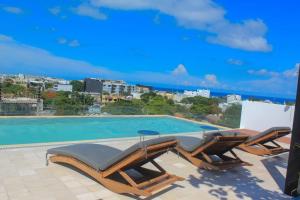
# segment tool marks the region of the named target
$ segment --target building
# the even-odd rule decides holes
[[[103,85],[101,80],[92,78],[88,78],[84,79],[84,91],[88,93],[99,93],[99,95],[102,91]]]
[[[53,89],[56,91],[57,91],[72,92],[73,88],[73,86],[68,84],[58,84],[54,85]]]
[[[184,98],[188,97],[186,96],[182,93],[176,93],[174,96],[173,100],[176,102],[181,102]]]
[[[38,114],[43,111],[43,100],[41,99],[36,99],[21,97],[17,97],[19,98],[2,98],[0,102],[0,115],[34,115]]]
[[[103,86],[103,92],[105,92],[109,94],[124,95],[129,95],[136,91],[134,90],[136,89],[134,85],[130,85],[125,82],[121,80],[114,81],[112,80],[102,80]]]
[[[112,95],[110,94],[117,95],[121,95],[123,96],[130,95],[136,91],[136,86],[127,84],[125,81],[119,80],[104,80],[98,79],[88,78],[84,80],[84,91],[90,93],[101,93],[101,92],[106,95],[107,94]]]
[[[200,89],[196,90],[198,91],[190,91],[186,90],[184,91],[184,95],[187,97],[192,97],[199,96],[207,98],[210,98],[210,90]]]
[[[141,97],[142,93],[132,92],[131,94],[133,99],[141,99]]]
[[[240,95],[230,94],[232,95],[227,95],[227,102],[228,104],[237,103],[241,104],[242,103],[242,99],[241,95]]]
[[[148,93],[152,91],[153,89],[153,87],[139,84],[137,84],[136,87],[136,92],[141,93]]]

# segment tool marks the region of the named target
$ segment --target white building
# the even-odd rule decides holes
[[[184,91],[184,95],[187,97],[192,97],[199,96],[203,97],[210,98],[210,90],[200,89],[196,90],[198,91],[190,91],[186,90]]]
[[[141,99],[141,97],[142,93],[132,92],[134,93],[131,93],[133,99]]]
[[[118,94],[116,95],[125,94],[123,93],[131,94],[135,92],[136,90],[136,86],[127,84],[127,83],[121,80],[114,81],[112,80],[102,80],[102,88],[103,92],[106,92],[110,94]]]
[[[53,88],[56,92],[57,91],[72,92],[73,88],[73,86],[72,85],[64,84],[56,84],[56,86],[55,84]]]
[[[242,103],[242,99],[241,95],[240,95],[230,94],[232,95],[227,95],[227,102],[228,104],[237,103],[241,104]]]
[[[184,98],[188,97],[187,96],[181,93],[176,93],[174,96],[173,100],[176,102],[181,102]]]

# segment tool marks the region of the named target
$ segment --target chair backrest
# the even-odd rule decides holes
[[[288,127],[273,127],[254,136],[249,138],[245,143],[249,145],[256,144],[264,144],[279,138],[282,137],[283,137],[291,133],[291,129]]]
[[[107,165],[111,168],[120,169],[120,168],[133,166],[143,162],[147,162],[149,159],[153,159],[161,155],[167,151],[170,150],[176,146],[177,142],[176,138],[174,137],[159,137],[161,138],[157,138],[138,143],[130,147],[118,155],[111,159]]]
[[[197,151],[197,153],[203,152],[209,155],[218,155],[223,154],[228,151],[236,147],[245,142],[248,138],[248,136],[216,136],[214,139],[209,142],[205,144],[199,148],[195,152]],[[193,154],[195,154],[194,151]]]

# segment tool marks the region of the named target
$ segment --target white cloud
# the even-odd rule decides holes
[[[126,0],[128,1],[120,0],[90,0],[91,5],[99,7],[105,7],[118,10],[156,10],[163,14],[165,14],[174,17],[179,25],[186,28],[196,29],[201,31],[205,31],[211,34],[207,39],[208,42],[249,51],[257,51],[266,52],[271,50],[272,48],[265,37],[267,31],[267,27],[261,19],[249,19],[238,23],[229,21],[225,16],[226,12],[223,8],[212,0],[183,0],[179,1],[173,0]]]
[[[66,44],[67,43],[67,39],[63,38],[60,38],[56,41],[60,44]]]
[[[252,75],[261,76],[277,77],[288,78],[297,78],[299,74],[299,70],[300,64],[298,63],[297,63],[294,68],[288,69],[282,72],[271,71],[266,69],[254,70],[248,70],[248,73]]]
[[[214,74],[206,74],[205,77],[206,84],[210,85],[215,86],[219,84],[217,78],[218,77]]]
[[[264,78],[262,79],[256,79],[248,81],[242,81],[236,84],[237,85],[239,86],[238,90],[242,90],[252,92],[259,92],[263,94],[267,92],[268,94],[272,94],[280,96],[284,96],[288,95],[290,97],[295,97],[297,83],[299,70],[299,63],[297,63],[294,68],[279,72],[271,71],[265,69],[257,70],[249,70],[248,73],[257,76],[261,76]]]
[[[183,75],[187,75],[188,73],[184,65],[183,64],[179,64],[172,72],[172,74],[176,76]]]
[[[105,14],[102,13],[98,10],[100,9],[89,4],[82,4],[77,7],[73,9],[72,9],[74,13],[75,13],[82,16],[90,17],[97,20],[105,20],[107,18]]]
[[[265,78],[261,80],[239,81],[232,80],[232,83],[227,85],[222,82],[220,82],[215,74],[207,74],[202,77],[197,77],[189,74],[177,76],[170,72],[135,71],[128,73],[110,70],[101,66],[92,64],[88,62],[64,57],[52,54],[51,52],[15,41],[12,37],[0,34],[0,73],[21,73],[52,76],[56,77],[73,78],[96,77],[111,79],[121,79],[128,81],[142,82],[152,84],[161,84],[182,86],[183,85],[190,86],[228,89],[253,92],[264,94],[275,94],[283,96],[287,95],[291,96],[295,95],[297,78],[294,73],[285,73],[298,69],[299,65],[289,70],[280,73],[280,76]],[[179,71],[184,72],[183,67],[179,67]]]
[[[287,70],[283,72],[283,75],[288,78],[296,78],[300,75],[299,74],[300,63],[297,63],[294,68]]]
[[[57,16],[58,15],[61,13],[61,8],[58,6],[54,6],[56,7],[49,8],[49,12],[52,14]]]
[[[2,7],[3,10],[10,13],[17,14],[22,14],[23,12],[23,10],[21,8],[9,6],[6,6]]]
[[[262,20],[246,20],[239,24],[230,24],[218,25],[213,28],[216,35],[208,37],[208,42],[219,44],[230,47],[240,49],[251,51],[256,51],[267,52],[272,50],[272,47],[268,43],[266,39],[265,40],[265,35],[267,31],[267,27]]]
[[[160,15],[158,14],[156,14],[153,20],[154,23],[156,24],[160,24],[161,22]]]
[[[0,41],[3,42],[9,42],[13,41],[13,38],[12,37],[0,34]]]
[[[117,77],[120,75],[116,72],[113,72],[102,67],[93,65],[89,63],[84,61],[76,60],[58,56],[51,53],[45,50],[20,43],[14,40],[10,37],[6,35],[6,38],[11,38],[11,40],[4,40],[0,39],[0,73],[24,73],[35,74],[64,77],[77,76],[86,77],[84,76],[108,77],[112,76]],[[3,35],[0,38],[4,38]]]
[[[259,93],[262,95],[271,95],[283,97],[287,97],[294,98],[296,93],[297,79],[287,79],[280,77],[272,77],[268,79],[263,79],[244,81],[236,82],[235,89],[234,87],[235,90],[244,91],[252,93]]]
[[[71,47],[76,47],[80,46],[80,44],[78,40],[74,40],[70,41],[68,45]]]
[[[187,41],[191,39],[190,38],[186,36],[185,35],[182,39],[183,41]]]
[[[65,45],[67,45],[71,47],[76,47],[80,46],[80,45],[79,41],[75,39],[73,40],[67,40],[66,38],[60,37],[62,38],[58,38],[57,42],[60,44]]]
[[[266,69],[261,69],[259,70],[248,70],[248,73],[252,75],[263,76],[268,76],[275,77],[280,76],[280,73],[279,72],[271,71],[270,71]]]
[[[236,65],[240,66],[244,65],[244,62],[243,61],[238,59],[231,58],[227,60],[228,63],[232,65]]]
[[[221,87],[221,85],[216,85],[217,81],[216,77],[213,75],[206,75],[205,77],[201,78],[187,74],[184,66],[179,64],[173,72],[165,72],[137,71],[129,73],[122,73],[124,72],[110,70],[104,67],[95,65],[84,61],[67,58],[55,55],[50,52],[43,49],[30,46],[19,42],[8,36],[0,35],[0,73],[21,73],[43,75],[62,77],[76,77],[80,78],[89,77],[97,77],[109,79],[122,79],[128,81],[143,82],[153,84],[181,85],[185,85],[201,87]],[[182,74],[180,75],[173,75],[175,70],[177,74]]]

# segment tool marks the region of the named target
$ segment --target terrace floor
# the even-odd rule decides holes
[[[184,200],[199,199],[203,199],[207,200],[214,199],[224,200],[229,199],[247,199],[264,200],[290,199],[290,197],[284,195],[281,189],[284,185],[284,177],[286,172],[287,158],[287,154],[268,158],[255,156],[236,150],[237,154],[243,159],[254,165],[221,172],[200,170],[173,153],[169,153],[162,156],[157,160],[161,165],[171,173],[176,174],[186,179],[185,181],[179,182],[149,199],[164,200],[179,199]],[[110,191],[86,176],[65,166],[50,163],[47,167],[45,164],[45,153],[48,148],[52,147],[33,147],[10,149],[0,149],[0,199],[19,200],[96,200],[104,199],[113,200],[134,199],[130,196],[116,194]],[[124,149],[137,141],[131,140],[115,140],[117,141],[101,142],[101,143],[115,146]]]

